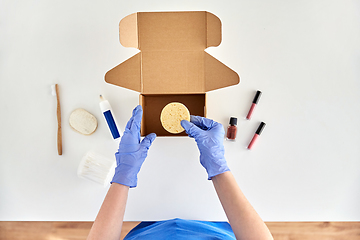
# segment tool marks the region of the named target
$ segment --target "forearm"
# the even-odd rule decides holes
[[[259,240],[269,240],[273,239],[272,235],[263,221],[248,201],[238,186],[234,177],[230,171],[228,171],[211,178],[217,193],[228,219],[235,235],[238,240],[243,239],[250,240],[254,239]]]
[[[110,240],[114,239],[119,240],[120,238],[123,220],[129,188],[128,186],[122,185],[117,183],[113,183],[110,187],[98,214],[90,231],[89,235],[87,239],[90,240],[105,239]]]

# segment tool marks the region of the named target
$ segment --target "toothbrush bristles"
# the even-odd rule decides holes
[[[51,86],[51,92],[53,96],[56,96],[56,91],[55,84],[54,84],[52,85]]]

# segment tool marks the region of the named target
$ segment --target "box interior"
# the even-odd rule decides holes
[[[144,136],[151,133],[155,133],[159,136],[187,136],[184,130],[184,132],[177,134],[173,134],[166,131],[162,126],[160,119],[160,115],[162,110],[168,103],[175,102],[179,102],[183,104],[188,108],[191,115],[196,115],[206,117],[206,96],[205,92],[200,94],[140,94],[140,103],[143,108],[143,116],[141,130],[141,135]]]

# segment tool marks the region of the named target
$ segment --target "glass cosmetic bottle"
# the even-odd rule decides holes
[[[236,139],[237,129],[237,118],[233,117],[231,117],[230,120],[229,124],[231,125],[227,128],[227,140],[234,141]]]

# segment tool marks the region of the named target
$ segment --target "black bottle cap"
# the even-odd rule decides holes
[[[232,125],[237,125],[237,118],[233,117],[231,117],[230,120],[229,124]]]
[[[260,135],[261,134],[263,130],[266,125],[264,122],[261,122],[256,132],[256,134]]]
[[[258,90],[256,93],[256,94],[253,100],[253,103],[257,104],[261,96],[262,92]]]

